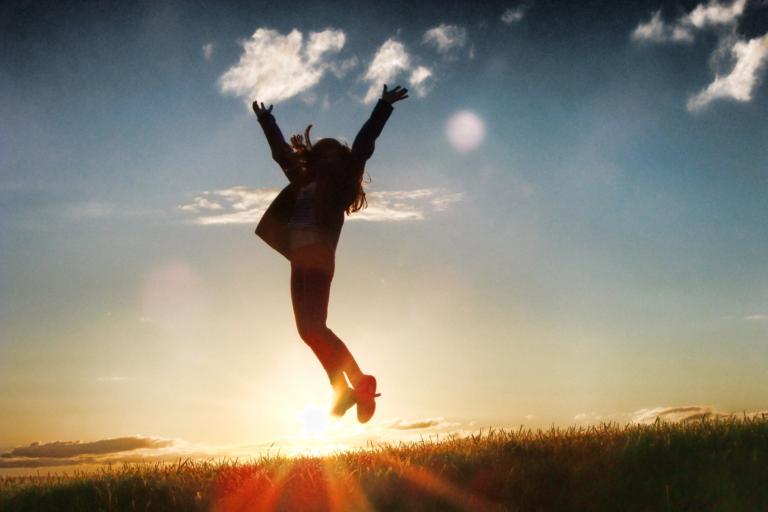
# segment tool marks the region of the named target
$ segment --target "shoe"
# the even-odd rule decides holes
[[[329,414],[336,419],[342,418],[348,410],[356,404],[356,401],[352,389],[348,387],[343,391],[334,393],[332,401],[331,409]]]
[[[382,395],[376,393],[376,389],[377,385],[375,377],[368,375],[364,375],[357,384],[352,392],[355,401],[357,405],[357,418],[359,422],[363,424],[368,422],[373,416],[375,412],[376,406],[375,398]]]

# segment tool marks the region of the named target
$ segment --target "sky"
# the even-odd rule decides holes
[[[272,449],[287,453],[320,452],[500,428],[581,427],[757,413],[768,410],[768,87],[768,1],[719,1],[329,2],[34,1],[5,1],[0,9],[0,418],[0,472],[74,471],[107,462],[258,456]],[[372,422],[358,425],[352,411],[334,425],[323,420],[332,393],[324,372],[296,331],[290,303],[288,262],[252,233],[264,210],[286,181],[271,155],[249,103],[258,100],[268,104],[287,137],[313,124],[312,136],[352,141],[386,85],[408,87],[411,96],[397,105],[367,165],[369,208],[348,218],[339,244],[328,324],[349,346],[364,372],[377,376],[381,396]]]

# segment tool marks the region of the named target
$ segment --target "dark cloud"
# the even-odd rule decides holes
[[[41,459],[41,458],[60,459],[75,457],[82,455],[102,455],[136,450],[146,448],[163,448],[173,445],[175,441],[159,438],[135,436],[103,440],[83,443],[79,441],[57,441],[43,444],[35,442],[25,447],[17,447],[10,451],[0,454],[0,458],[16,458],[21,457]]]
[[[633,416],[633,423],[652,423],[658,419],[662,421],[680,422],[687,421],[698,421],[706,419],[714,419],[727,417],[731,414],[714,410],[712,407],[695,406],[671,407],[661,407],[653,409],[645,409],[635,412]]]

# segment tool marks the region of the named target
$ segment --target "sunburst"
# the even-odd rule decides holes
[[[315,405],[312,401],[307,401],[305,407],[302,411],[298,411],[292,416],[302,424],[301,436],[312,436],[318,438],[325,439],[325,434],[331,423],[328,417],[328,404]]]

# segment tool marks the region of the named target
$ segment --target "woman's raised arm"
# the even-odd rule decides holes
[[[363,175],[365,163],[372,155],[375,148],[375,141],[380,135],[393,110],[392,104],[408,97],[407,90],[398,86],[389,91],[385,84],[383,90],[381,99],[376,105],[370,117],[363,126],[354,141],[351,154],[351,166],[350,171],[356,175]]]
[[[297,179],[301,168],[295,153],[285,139],[272,114],[273,104],[266,108],[264,104],[254,100],[252,105],[253,109],[262,128],[270,148],[273,160],[277,163],[285,173],[288,179],[292,182]]]

